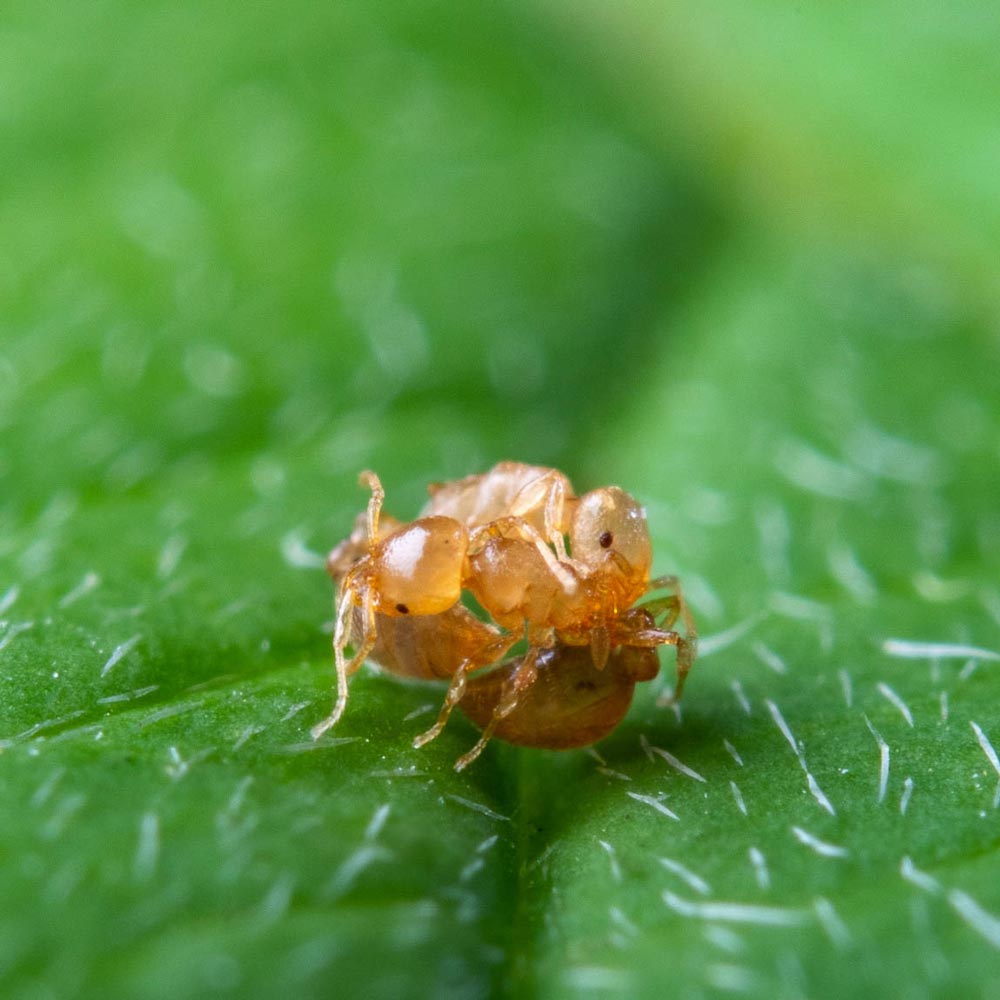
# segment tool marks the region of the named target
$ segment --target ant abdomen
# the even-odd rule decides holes
[[[653,679],[659,670],[659,661],[654,649],[623,646],[613,651],[604,669],[597,670],[587,647],[557,644],[554,648],[540,651],[535,658],[536,677],[520,696],[514,707],[495,724],[493,735],[518,745],[549,749],[567,749],[589,745],[605,737],[615,729],[630,708],[636,682]],[[495,717],[506,690],[522,666],[522,658],[515,658],[488,672],[471,676],[458,707],[478,726],[485,728]]]

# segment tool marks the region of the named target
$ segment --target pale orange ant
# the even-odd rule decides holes
[[[422,517],[407,524],[385,517],[388,534],[379,534],[384,492],[375,473],[362,473],[361,481],[373,491],[367,510],[350,537],[331,553],[327,567],[339,586],[333,643],[337,673],[337,700],[333,713],[311,731],[316,739],[339,720],[347,701],[347,679],[368,657],[395,674],[452,680],[436,724],[413,741],[420,747],[440,734],[453,708],[464,700],[468,674],[501,660],[525,634],[529,645],[525,656],[506,662],[496,678],[478,685],[469,703],[477,713],[498,692],[480,742],[455,765],[460,769],[476,758],[493,734],[523,732],[522,723],[540,712],[544,699],[521,700],[542,675],[547,677],[545,691],[559,691],[557,678],[565,673],[567,685],[584,658],[600,673],[613,660],[605,685],[620,677],[636,677],[620,685],[626,708],[636,679],[645,679],[650,660],[641,651],[665,644],[677,646],[677,683],[674,697],[679,697],[696,652],[696,629],[675,577],[650,581],[651,549],[644,511],[634,499],[615,486],[574,498],[567,478],[555,470],[504,462],[487,474],[436,487]],[[468,590],[503,631],[479,619],[461,604],[462,590]],[[644,595],[664,588],[674,593],[632,607]],[[580,736],[566,732],[564,745],[579,745]],[[679,616],[684,624],[684,636],[670,629]],[[357,634],[354,654],[348,661],[345,650]],[[567,711],[580,702],[566,696]],[[569,535],[570,553],[566,552],[563,531]],[[528,738],[510,740],[535,746]]]

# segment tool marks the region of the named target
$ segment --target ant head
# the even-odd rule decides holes
[[[571,556],[593,570],[606,570],[613,566],[630,577],[647,581],[652,562],[652,548],[644,510],[632,496],[617,487],[608,487],[589,492],[581,497],[576,504],[570,529]]]
[[[460,600],[464,565],[468,544],[468,535],[460,523],[450,518],[433,516],[419,519],[402,527],[381,541],[372,554],[372,570],[378,601],[378,611],[390,615],[419,615],[438,614],[449,609]]]

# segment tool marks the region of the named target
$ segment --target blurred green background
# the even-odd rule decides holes
[[[996,996],[1000,991],[1000,510],[1000,114],[1000,9],[988,4],[563,3],[140,4],[5,3],[0,25],[0,995],[15,997],[705,997]],[[595,753],[545,753],[495,745],[461,777],[449,765],[476,737],[462,719],[420,753],[409,747],[442,693],[362,672],[341,726],[316,746],[307,731],[331,706],[330,587],[320,564],[365,502],[356,473],[376,468],[397,517],[414,516],[429,482],[481,471],[502,458],[559,465],[581,489],[618,482],[647,504],[660,571],[682,574],[706,640],[680,714],[657,701],[672,671],[640,693],[628,721]]]

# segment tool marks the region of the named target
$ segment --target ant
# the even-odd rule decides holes
[[[521,700],[541,676],[571,678],[585,660],[599,673],[612,661],[605,687],[615,678],[649,673],[642,652],[664,644],[677,646],[677,699],[696,655],[696,629],[675,577],[648,580],[652,557],[644,511],[634,499],[615,486],[574,497],[566,477],[555,470],[507,462],[486,474],[431,488],[431,500],[420,518],[407,524],[380,515],[385,493],[374,472],[360,475],[373,494],[352,535],[331,552],[326,566],[339,585],[333,644],[337,674],[337,702],[331,715],[311,731],[316,739],[339,720],[347,703],[347,678],[369,657],[393,674],[452,680],[436,724],[413,741],[420,747],[441,733],[454,707],[463,702],[468,674],[501,660],[525,634],[529,648],[523,656],[504,663],[468,695],[476,713],[496,695],[481,740],[455,765],[459,770],[477,757],[494,732],[522,734],[521,721],[537,716],[545,699]],[[461,604],[462,590],[468,590],[497,625],[481,621]],[[664,588],[674,593],[633,606],[643,596]],[[634,680],[621,684],[627,709]],[[345,650],[355,634],[360,638],[349,661]],[[679,616],[684,624],[684,636],[671,629]],[[566,733],[567,745],[580,745],[578,736]],[[518,703],[536,706],[517,713]],[[547,680],[544,690],[560,690]],[[511,741],[533,745],[523,737]]]

